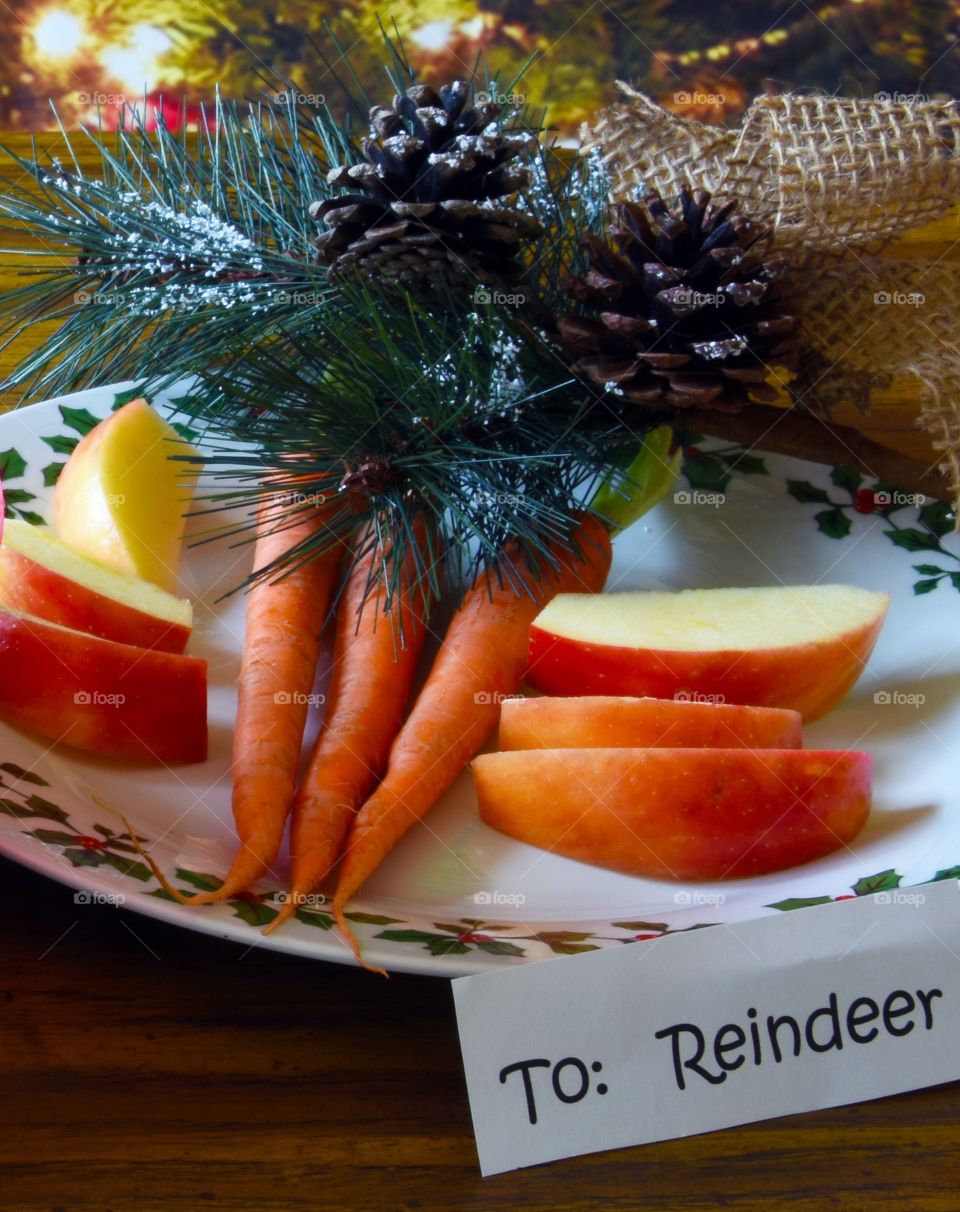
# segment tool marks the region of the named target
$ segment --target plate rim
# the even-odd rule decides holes
[[[176,926],[240,945],[262,946],[301,958],[356,965],[355,958],[335,927],[307,936],[292,928],[264,937],[257,926],[224,914],[192,911],[189,907],[164,900],[133,884],[133,877],[120,875],[124,882],[122,908]],[[366,962],[382,965],[391,972],[452,978],[563,957],[564,952],[547,947],[512,955],[484,953],[472,949],[466,954],[442,955],[407,947],[397,941],[363,937],[363,951]],[[74,867],[64,855],[47,849],[36,849],[27,842],[27,829],[0,829],[0,855],[78,891],[117,895],[117,884],[97,875],[97,867]],[[146,386],[145,380],[123,380],[16,407],[0,414],[0,433],[13,420],[28,413],[86,402],[101,410],[110,397]],[[662,933],[675,933],[775,914],[777,906],[764,906],[764,912],[749,911],[745,917],[729,916],[722,921],[666,928]],[[596,939],[595,928],[615,925],[608,919],[595,917],[568,924],[580,927],[588,939]],[[190,379],[186,379],[157,394],[162,401],[172,401],[189,391]],[[42,435],[28,423],[25,427],[30,439],[42,439]],[[630,937],[606,940],[601,946],[633,941]],[[409,917],[435,913],[427,906],[422,906]],[[901,888],[916,887],[932,881],[926,880],[896,885]],[[517,936],[516,942],[532,943],[537,939]],[[66,787],[77,800],[84,800],[80,792]],[[502,922],[503,928],[512,929],[521,923]],[[490,922],[486,931],[496,933],[496,923]],[[67,432],[62,414],[58,429]],[[229,904],[209,908],[227,911]],[[545,923],[539,928],[545,932],[549,926]],[[509,933],[499,936],[509,942]],[[465,922],[464,938],[470,930]]]

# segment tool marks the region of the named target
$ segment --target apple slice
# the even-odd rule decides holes
[[[629,592],[600,595],[560,594],[539,614],[531,629],[529,684],[554,695],[614,694],[674,698],[685,693],[718,702],[787,708],[799,711],[805,720],[816,719],[838,703],[857,680],[876,641],[888,607],[889,595],[843,585],[686,590],[679,592]]]
[[[606,696],[584,697],[550,697],[506,699],[501,706],[498,749],[505,750],[629,747],[689,747],[789,749],[802,747],[802,725],[799,713],[784,709],[704,702]]]
[[[486,823],[516,839],[571,858],[634,875],[665,879],[708,880],[759,875],[811,861],[852,842],[868,817],[871,791],[871,759],[865,753],[816,750],[699,749],[619,749],[544,750],[487,754],[474,759],[473,769],[481,817]]]
[[[49,529],[10,519],[0,545],[0,602],[13,609],[117,642],[182,654],[192,630],[192,605],[187,601],[173,596],[148,581],[103,567],[67,546]]]
[[[76,447],[60,475],[53,497],[53,528],[67,544],[97,562],[118,571],[139,576],[171,592],[176,591],[185,517],[197,475],[196,467],[176,460],[183,456],[199,457],[195,448],[185,441],[142,399],[128,403],[89,432]]]
[[[202,659],[120,644],[10,610],[0,610],[0,714],[13,724],[29,728],[54,741],[99,754],[170,765],[205,760],[207,747],[206,702],[206,662]]]

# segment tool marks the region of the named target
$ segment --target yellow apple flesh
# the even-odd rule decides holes
[[[79,443],[61,473],[53,498],[53,526],[58,535],[71,547],[107,567],[143,578],[170,592],[176,592],[185,519],[197,475],[197,467],[170,456],[198,456],[198,452],[172,429],[143,399],[131,401],[91,430]]]

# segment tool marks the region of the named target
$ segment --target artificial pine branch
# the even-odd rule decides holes
[[[460,590],[484,567],[502,569],[504,547],[518,543],[534,570],[554,562],[548,543],[570,539],[571,511],[587,504],[601,478],[614,472],[624,444],[636,445],[602,402],[586,397],[563,366],[540,347],[505,334],[500,316],[483,311],[462,314],[454,307],[349,284],[324,312],[322,343],[301,331],[281,334],[221,369],[201,373],[185,408],[204,433],[207,485],[198,510],[215,522],[223,509],[240,507],[244,515],[228,533],[234,540],[247,541],[260,500],[268,493],[289,505],[276,511],[277,526],[311,504],[328,510],[331,538],[354,530],[389,533],[403,548],[416,516],[426,517],[446,557],[432,576],[430,591]]]

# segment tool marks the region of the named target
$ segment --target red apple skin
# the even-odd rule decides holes
[[[582,642],[543,631],[534,624],[531,630],[528,684],[549,695],[632,695],[671,699],[681,692],[697,693],[725,703],[787,708],[799,711],[805,723],[820,718],[840,702],[861,675],[884,622],[882,616],[833,640],[751,651],[688,651],[637,649]]]
[[[149,614],[98,593],[67,578],[7,546],[0,549],[0,579],[4,587],[4,604],[14,610],[60,624],[66,627],[120,643],[178,654],[183,653],[191,634],[190,628]]]
[[[492,827],[516,839],[561,855],[632,875],[661,879],[708,880],[755,876],[812,861],[852,842],[869,815],[872,779],[869,754],[817,750],[681,749],[637,749],[544,750],[488,754],[474,759],[473,768],[481,818]]]
[[[796,711],[730,704],[607,696],[551,697],[505,700],[501,707],[498,749],[503,750],[660,747],[798,749],[802,747],[802,720]]]
[[[202,659],[134,647],[58,627],[47,622],[0,609],[0,717],[66,745],[106,756],[169,765],[204,761],[207,753],[206,662]]]

